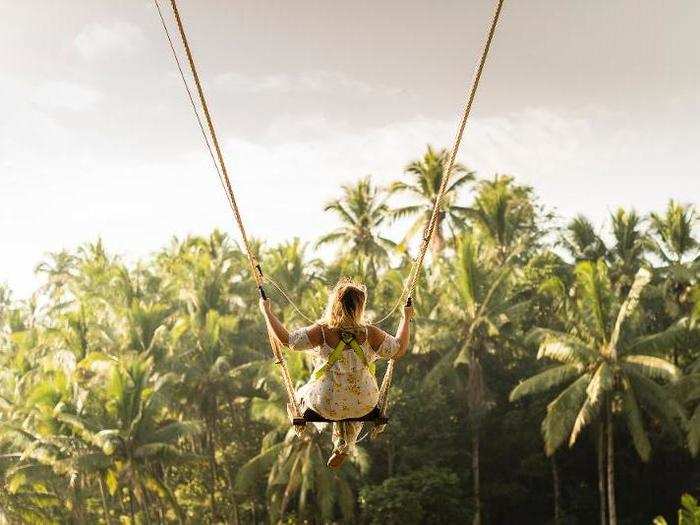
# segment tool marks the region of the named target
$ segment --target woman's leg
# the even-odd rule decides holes
[[[334,453],[347,454],[351,452],[354,447],[363,425],[363,422],[336,422],[338,423],[333,423],[332,436],[334,447]]]
[[[330,468],[335,469],[339,468],[354,448],[359,434],[362,428],[362,422],[342,422],[333,424],[332,433],[332,437],[334,446],[333,453],[329,459],[327,464]]]

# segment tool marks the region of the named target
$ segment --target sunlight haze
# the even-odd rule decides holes
[[[449,147],[490,13],[490,1],[405,2],[237,1],[183,0],[180,5],[225,152],[232,181],[251,236],[273,242],[298,236],[310,242],[337,225],[322,205],[339,194],[339,186],[369,174],[381,185],[400,178],[405,165],[422,154],[426,144]],[[27,297],[40,283],[33,270],[46,254],[102,237],[109,249],[133,261],[166,244],[173,235],[204,234],[218,227],[234,236],[234,226],[175,67],[152,2],[139,1],[98,2],[83,0],[4,1],[0,1],[1,86],[0,109],[0,224],[2,231],[0,282],[6,281],[18,297]],[[698,2],[507,1],[459,159],[483,177],[505,172],[534,187],[541,203],[566,218],[581,211],[600,225],[617,206],[635,206],[640,213],[661,209],[670,198],[697,204],[700,187],[700,118],[700,50],[697,44]]]

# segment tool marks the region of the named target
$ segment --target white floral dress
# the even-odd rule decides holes
[[[320,346],[312,347],[308,335],[309,327],[299,329],[289,334],[289,347],[294,350],[310,351],[313,355],[314,371],[309,382],[296,392],[303,411],[310,408],[327,419],[338,420],[363,416],[368,413],[378,404],[378,385],[374,375],[367,365],[381,358],[388,359],[394,357],[400,346],[397,339],[387,334],[376,352],[369,343],[366,327],[364,340],[359,345],[365,357],[364,362],[348,345],[339,360],[333,364],[319,377],[315,378],[316,373],[325,365],[334,349],[326,343],[326,328],[322,326],[323,342]],[[346,422],[342,424],[334,424],[333,434],[337,449],[343,449],[353,445],[362,427],[362,422]]]

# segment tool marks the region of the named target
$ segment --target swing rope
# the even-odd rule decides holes
[[[502,8],[504,0],[497,0],[483,47],[466,99],[463,112],[447,164],[444,168],[438,193],[435,200],[430,219],[424,231],[418,256],[414,261],[405,286],[397,302],[389,313],[382,321],[391,315],[405,299],[410,306],[412,297],[415,291],[425,257],[436,227],[443,200],[462,140],[467,123],[491,46]],[[395,359],[390,359],[380,388],[378,405],[382,416],[386,416],[388,401],[388,393],[393,377],[395,365]],[[383,425],[372,430],[372,436],[375,437],[384,430]]]
[[[204,114],[211,139],[207,135],[168,29],[162,14],[158,0],[154,0],[161,22],[201,131],[240,232],[251,269],[251,274],[262,297],[266,298],[263,286],[264,280],[273,285],[292,306],[298,315],[310,322],[314,322],[301,311],[278,283],[263,273],[260,265],[252,251],[230,181],[223,156],[197,71],[195,63],[175,0],[170,1]],[[376,323],[380,324],[390,317],[402,303],[410,306],[431,240],[433,236],[449,181],[462,140],[500,16],[504,0],[496,0],[489,28],[482,50],[466,99],[464,108],[447,164],[443,169],[440,186],[434,203],[430,218],[424,230],[418,254],[413,263],[398,299],[388,313]],[[267,323],[267,329],[269,342],[277,363],[281,367],[283,379],[294,418],[301,418],[300,410],[280,343]],[[390,359],[379,392],[378,406],[382,417],[386,416],[389,389],[393,378],[396,360]],[[372,431],[373,438],[384,430],[385,424],[376,426]]]
[[[206,147],[223,188],[225,190],[225,186],[221,172],[213,152],[210,141],[206,132],[189,84],[186,79],[185,74],[166,23],[158,0],[153,0],[158,13],[159,18],[164,30],[169,46],[185,88],[191,107],[195,116]],[[233,207],[227,192],[225,194],[230,206]]]
[[[202,120],[189,84],[187,80],[168,28],[158,0],[154,0],[155,6],[172,54],[188,97],[193,112],[198,124],[205,145],[208,151],[215,170],[216,171],[230,207],[235,214],[234,204],[227,190],[227,186],[216,158]],[[298,315],[309,323],[314,323],[317,316],[312,311],[313,319],[308,316],[298,307],[294,301],[285,290],[283,286],[268,275],[264,274],[262,278],[276,289],[291,306]]]
[[[262,298],[267,299],[263,287],[263,274],[262,269],[253,252],[231,184],[223,155],[219,143],[213,122],[199,77],[194,59],[178,9],[176,0],[170,0],[173,12],[187,57],[209,132],[210,138],[207,135],[179,60],[162,13],[158,0],[154,0],[164,30],[168,39],[172,53],[178,66],[181,77],[185,86],[201,130],[215,166],[239,230],[251,271],[251,276],[254,280]],[[301,417],[300,407],[296,399],[295,393],[287,365],[282,352],[282,346],[269,325],[266,321],[268,340],[276,362],[281,367],[283,382],[294,418]]]

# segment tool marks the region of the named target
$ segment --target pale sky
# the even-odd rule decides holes
[[[492,8],[491,0],[447,1],[178,0],[229,164],[232,181],[251,235],[274,242],[298,236],[310,241],[337,225],[322,209],[325,202],[339,194],[339,186],[371,173],[379,185],[401,177],[404,165],[422,154],[426,144],[449,146]],[[40,283],[32,270],[45,254],[102,237],[109,249],[133,261],[165,245],[173,235],[206,234],[217,226],[235,236],[234,225],[183,90],[152,3],[144,0],[0,0],[0,282],[8,282],[17,297],[27,297]],[[566,218],[581,211],[601,225],[616,206],[633,206],[641,213],[663,208],[669,197],[697,205],[700,192],[700,44],[700,3],[689,0],[507,0],[459,160],[486,176],[505,172],[534,187],[542,202]]]

